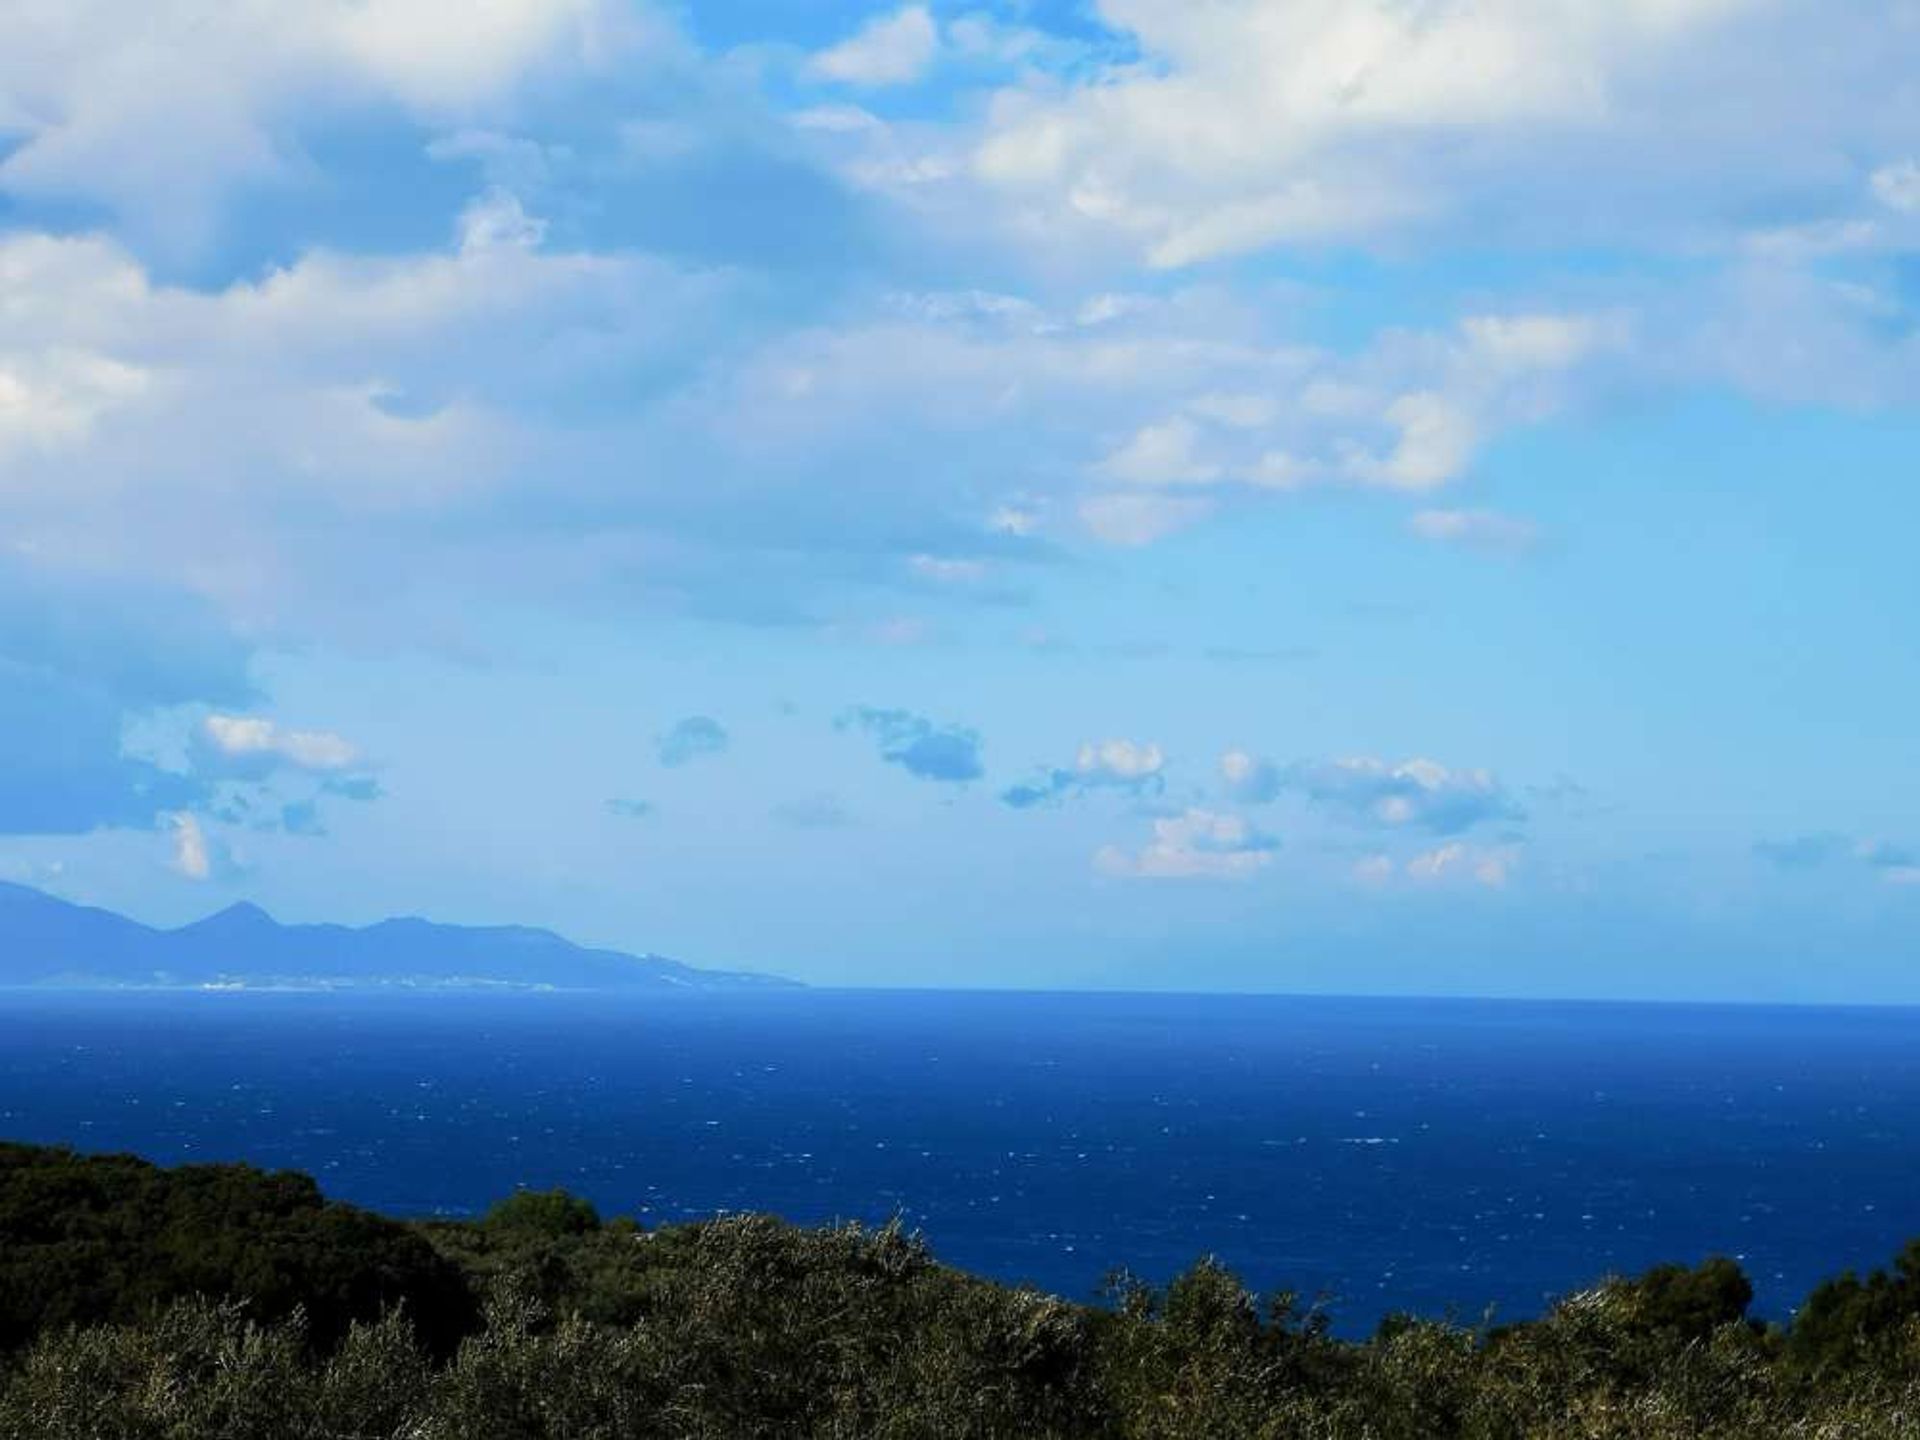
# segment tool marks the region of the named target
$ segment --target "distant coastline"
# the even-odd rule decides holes
[[[760,973],[701,969],[664,957],[581,947],[547,930],[516,926],[466,927],[402,917],[363,927],[282,924],[257,906],[241,903],[178,929],[157,929],[104,909],[81,906],[29,887],[0,884],[0,989],[131,991],[323,993],[344,992],[544,992],[701,993],[800,988],[798,982]]]

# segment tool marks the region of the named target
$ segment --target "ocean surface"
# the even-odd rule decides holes
[[[1342,1333],[1366,1332],[1388,1310],[1517,1318],[1606,1272],[1726,1252],[1747,1264],[1765,1314],[1782,1317],[1817,1279],[1842,1269],[1882,1264],[1920,1228],[1920,1011],[1154,996],[820,991],[619,1002],[546,995],[396,997],[242,994],[0,995],[0,1136],[178,1161],[236,1160],[313,1172],[330,1194],[393,1213],[471,1215],[516,1186],[563,1186],[651,1223],[757,1209],[807,1222],[904,1216],[947,1262],[1089,1299],[1113,1266],[1162,1280],[1206,1252],[1222,1256],[1253,1286],[1326,1296]]]

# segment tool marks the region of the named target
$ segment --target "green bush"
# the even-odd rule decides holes
[[[801,1229],[758,1215],[645,1231],[559,1192],[514,1195],[479,1223],[405,1226],[325,1202],[307,1179],[220,1166],[161,1171],[135,1160],[0,1148],[0,1302],[9,1328],[0,1360],[0,1437],[11,1440],[810,1440],[1685,1440],[1915,1440],[1920,1421],[1920,1243],[1885,1270],[1821,1285],[1785,1333],[1750,1321],[1751,1284],[1731,1260],[1661,1267],[1568,1296],[1539,1319],[1492,1330],[1397,1316],[1363,1344],[1334,1340],[1322,1312],[1285,1293],[1262,1301],[1218,1261],[1203,1260],[1162,1288],[1120,1275],[1105,1306],[1083,1306],[950,1271],[902,1226]],[[420,1322],[437,1314],[445,1327],[435,1339]]]
[[[1803,1370],[1817,1374],[1841,1372],[1881,1359],[1907,1344],[1914,1326],[1920,1323],[1920,1239],[1910,1242],[1896,1257],[1889,1270],[1875,1270],[1863,1278],[1849,1271],[1816,1287],[1794,1318],[1789,1345],[1790,1358]]]
[[[358,1208],[327,1202],[309,1176],[234,1165],[189,1166],[167,1171],[129,1156],[82,1157],[63,1150],[0,1144],[0,1350],[14,1348],[47,1328],[73,1323],[130,1323],[152,1316],[174,1299],[205,1295],[246,1301],[253,1316],[271,1321],[303,1311],[312,1341],[324,1349],[339,1341],[354,1322],[374,1320],[395,1307],[404,1310],[434,1351],[446,1354],[477,1321],[477,1308],[460,1271],[411,1228]]]
[[[522,1190],[492,1206],[481,1222],[487,1229],[504,1232],[519,1232],[556,1238],[586,1234],[599,1229],[602,1222],[595,1207],[588,1201],[557,1188],[547,1191]]]
[[[1705,1340],[1721,1327],[1741,1323],[1754,1297],[1751,1283],[1735,1260],[1714,1256],[1693,1269],[1671,1264],[1659,1266],[1624,1284],[1625,1293],[1632,1299],[1635,1322],[1651,1330],[1668,1332],[1682,1339]]]

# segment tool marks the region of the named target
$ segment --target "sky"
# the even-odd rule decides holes
[[[978,0],[897,7],[846,0],[305,0],[11,0],[0,6],[0,878],[170,925],[249,898],[286,920],[527,922],[593,943],[833,983],[1920,1003],[1920,2],[1900,0]]]

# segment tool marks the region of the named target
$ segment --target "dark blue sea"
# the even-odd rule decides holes
[[[234,994],[0,996],[0,1136],[179,1161],[236,1160],[313,1172],[332,1195],[398,1214],[468,1216],[517,1186],[563,1186],[653,1223],[751,1208],[807,1222],[904,1216],[951,1264],[1088,1298],[1112,1266],[1163,1279],[1206,1252],[1222,1256],[1254,1287],[1327,1295],[1342,1332],[1365,1332],[1386,1310],[1519,1317],[1604,1273],[1725,1252],[1744,1260],[1767,1314],[1782,1318],[1813,1282],[1840,1269],[1884,1263],[1920,1226],[1920,1011],[1170,996],[818,991],[641,1002],[539,995],[398,997]]]

